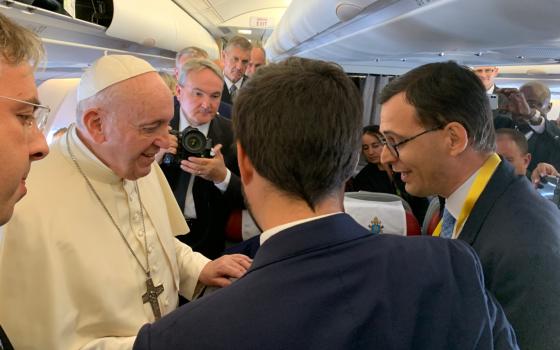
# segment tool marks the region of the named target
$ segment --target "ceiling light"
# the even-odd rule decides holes
[[[246,35],[250,35],[252,34],[252,30],[246,29],[239,29],[238,32],[240,34]]]

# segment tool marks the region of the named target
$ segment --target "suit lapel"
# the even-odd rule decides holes
[[[490,213],[496,201],[507,189],[516,178],[512,167],[506,162],[502,161],[492,176],[490,180],[475,204],[461,231],[459,238],[472,245],[476,239],[486,218]]]
[[[172,128],[172,129],[177,131],[179,130],[180,120],[180,103],[176,97],[173,98],[174,104],[174,115],[172,119],[169,124]]]

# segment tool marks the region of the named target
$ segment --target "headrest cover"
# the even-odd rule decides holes
[[[93,63],[83,74],[77,90],[77,101],[79,102],[93,96],[108,87],[115,84],[145,73],[155,71],[155,69],[146,61],[131,55],[108,55],[100,58]]]

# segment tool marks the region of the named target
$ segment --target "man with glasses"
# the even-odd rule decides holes
[[[538,194],[527,179],[516,175],[512,166],[495,155],[495,135],[489,103],[483,85],[472,71],[453,62],[426,64],[390,82],[383,91],[380,128],[385,138],[385,145],[381,157],[382,162],[390,164],[395,171],[400,172],[407,191],[416,196],[440,195],[446,199],[444,215],[435,235],[460,239],[472,245],[479,255],[483,264],[486,286],[497,297],[516,332],[522,349],[547,349],[560,348],[560,304],[557,300],[560,290],[560,211]]]
[[[0,84],[0,164],[3,168],[0,172],[0,226],[6,223],[12,216],[15,204],[26,194],[26,178],[29,173],[31,162],[44,158],[49,152],[45,138],[40,129],[45,125],[48,115],[49,109],[39,103],[33,73],[36,66],[43,56],[43,48],[40,40],[30,31],[16,24],[0,13]],[[6,334],[10,334],[14,329],[2,330],[2,324],[4,319],[9,316],[0,310],[0,349],[9,350],[13,348]],[[0,251],[3,244],[2,228],[0,227]],[[3,300],[0,306],[10,301]],[[27,254],[20,250],[17,254]],[[17,231],[10,234],[18,234]],[[24,275],[17,278],[25,278]]]
[[[76,124],[52,145],[49,157],[38,164],[28,179],[30,194],[17,208],[11,221],[5,228],[6,235],[0,258],[0,315],[16,348],[29,349],[130,349],[139,328],[145,323],[159,319],[177,307],[179,294],[189,299],[194,298],[204,285],[223,286],[230,284],[228,277],[239,278],[250,265],[250,260],[242,256],[227,256],[211,261],[177,240],[174,236],[188,232],[185,221],[161,170],[154,160],[158,150],[169,147],[168,123],[173,115],[172,94],[154,68],[147,61],[128,55],[106,55],[94,62],[83,74],[77,92]]]
[[[142,329],[135,344],[135,350],[212,349],[437,349],[517,349],[513,333],[500,307],[484,288],[480,264],[473,250],[461,242],[420,237],[413,239],[396,235],[373,235],[343,211],[344,184],[352,174],[358,160],[361,140],[362,105],[360,92],[339,66],[330,63],[291,57],[286,61],[259,68],[240,93],[234,109],[234,124],[242,182],[248,205],[256,222],[264,231],[260,237],[261,245],[249,272],[229,287],[186,305],[164,319]]]

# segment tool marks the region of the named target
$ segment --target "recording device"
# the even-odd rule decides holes
[[[499,105],[499,99],[497,94],[489,94],[487,96],[490,104],[491,110],[497,110]]]
[[[180,131],[171,130],[170,133],[176,136],[178,140],[177,154],[166,153],[163,158],[162,163],[168,165],[180,165],[181,161],[186,159],[191,156],[202,158],[213,158],[212,149],[212,141],[210,138],[206,138],[204,134],[195,128],[187,127],[184,131],[180,132]]]
[[[545,198],[551,200],[556,206],[560,208],[560,186],[558,186],[559,182],[560,182],[558,177],[550,176],[541,177],[540,183],[537,186],[537,191]]]

